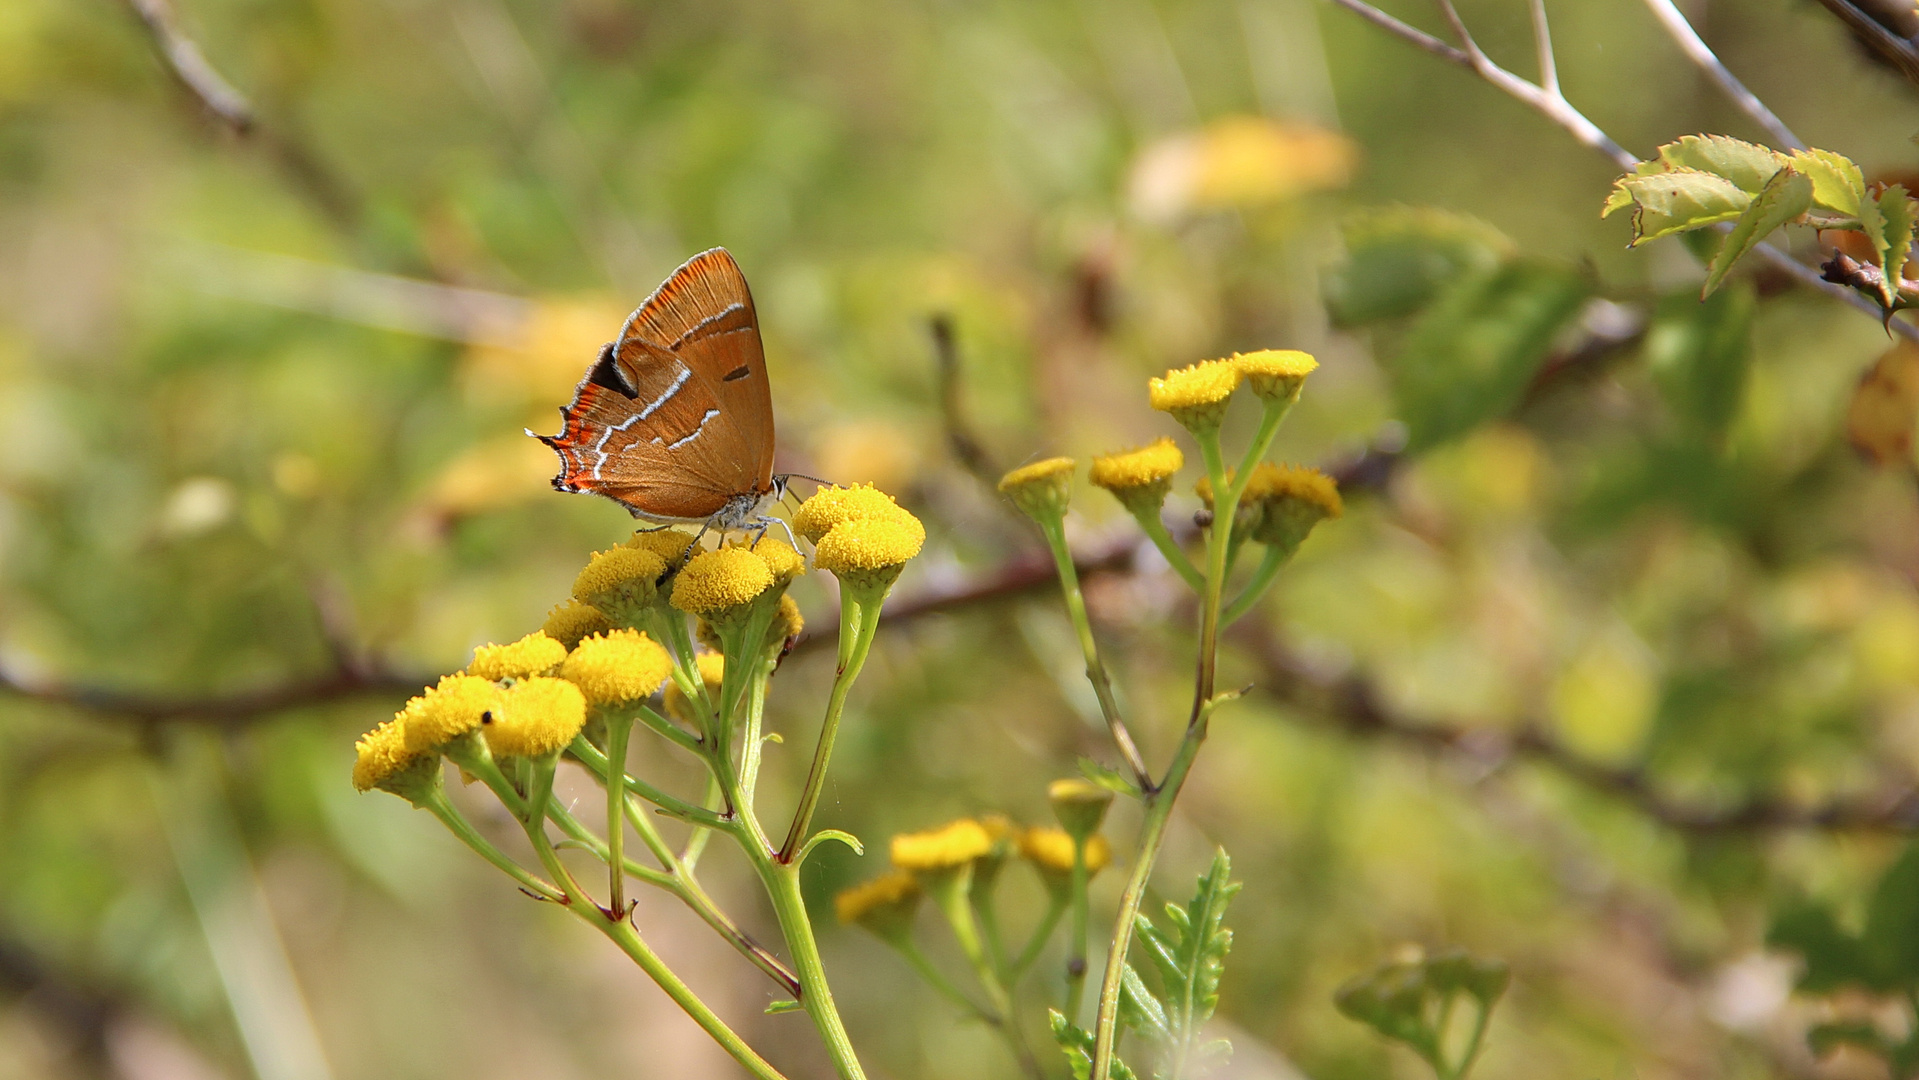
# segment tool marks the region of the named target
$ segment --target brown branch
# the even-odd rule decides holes
[[[294,184],[336,226],[349,229],[357,226],[359,210],[346,185],[304,146],[262,126],[253,103],[214,68],[196,42],[181,29],[170,0],[126,0],[142,22],[154,46],[176,83],[212,118],[235,137],[262,146]]]
[[[991,487],[997,485],[1001,472],[993,464],[982,442],[972,429],[965,412],[962,396],[961,360],[951,315],[943,312],[929,317],[928,327],[933,342],[938,384],[938,397],[947,443],[956,460],[970,473]]]
[[[288,710],[368,696],[393,696],[415,692],[433,680],[408,677],[377,669],[361,669],[343,666],[318,676],[251,691],[202,697],[158,696],[56,684],[32,684],[0,671],[0,693],[36,702],[144,724],[185,723],[220,728],[237,728]]]
[[[1910,40],[1901,37],[1862,7],[1847,0],[1820,0],[1821,4],[1836,18],[1845,24],[1861,40],[1901,72],[1908,81],[1919,87],[1919,48]]]

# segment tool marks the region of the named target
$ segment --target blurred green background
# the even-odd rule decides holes
[[[771,365],[784,469],[882,484],[927,520],[930,540],[895,596],[964,590],[1037,551],[1037,538],[977,476],[1051,452],[1085,456],[1174,431],[1145,405],[1146,376],[1235,349],[1301,347],[1323,362],[1278,443],[1282,458],[1346,468],[1348,515],[1321,528],[1222,663],[1255,693],[1220,717],[1175,823],[1159,882],[1179,896],[1221,843],[1244,881],[1221,1015],[1240,1078],[1416,1077],[1424,1067],[1333,1010],[1332,989],[1408,942],[1505,958],[1516,974],[1479,1073],[1488,1080],[1881,1075],[1865,1056],[1809,1057],[1806,1025],[1874,1002],[1793,997],[1793,960],[1763,944],[1778,905],[1812,897],[1856,921],[1866,888],[1895,853],[1919,753],[1919,523],[1909,431],[1875,462],[1847,444],[1855,385],[1890,342],[1870,317],[1765,276],[1698,307],[1699,266],[1676,240],[1626,252],[1627,224],[1597,218],[1611,165],[1472,77],[1313,0],[977,0],[658,3],[612,0],[7,0],[0,4],[0,968],[0,1077],[728,1077],[738,1070],[606,943],[525,897],[400,800],[351,790],[352,740],[475,646],[534,629],[588,555],[628,535],[618,506],[550,491],[551,455],[532,441],[624,314],[694,251],[726,245],[753,282]],[[991,810],[1043,822],[1044,785],[1105,745],[1056,592],[1041,588],[884,627],[850,714],[820,821],[868,839]],[[1881,173],[1911,166],[1919,97],[1808,0],[1717,0],[1691,9],[1711,44],[1806,139]],[[1567,95],[1635,153],[1696,130],[1758,138],[1631,0],[1550,2]],[[870,937],[826,926],[823,947],[850,1025],[876,1076],[1010,1076],[1013,1063]],[[1091,579],[1089,600],[1150,759],[1162,761],[1186,712],[1193,612],[1160,563]],[[642,929],[776,1064],[798,1078],[829,1075],[802,1016],[762,1016],[767,984],[664,898],[642,896]],[[791,657],[775,682],[766,799],[783,807],[798,787],[832,665],[818,649]],[[171,74],[141,13],[173,25],[248,102],[249,130],[213,119]],[[989,467],[964,469],[946,439],[929,317],[953,319],[961,400]],[[1530,75],[1525,5],[1489,0],[1462,8],[1490,53]],[[1127,543],[1128,523],[1102,492],[1081,491],[1073,527],[1089,552]],[[741,865],[709,858],[715,892],[751,927],[771,925]],[[810,866],[816,906],[882,861],[831,848]],[[1013,926],[1042,906],[1030,874],[1007,885]],[[794,589],[815,625],[831,626],[832,597],[814,580]]]

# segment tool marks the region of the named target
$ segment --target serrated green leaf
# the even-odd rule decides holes
[[[1602,211],[1602,219],[1619,210],[1626,209],[1634,204],[1635,198],[1632,189],[1627,186],[1627,181],[1656,175],[1667,170],[1667,164],[1657,158],[1638,162],[1631,171],[1615,180]]]
[[[1636,246],[1669,235],[1737,219],[1752,202],[1753,196],[1726,178],[1707,172],[1692,170],[1670,170],[1647,176],[1623,178],[1620,182],[1634,203],[1633,222],[1634,237],[1629,246]]]
[[[1782,167],[1755,197],[1727,235],[1709,269],[1701,294],[1702,299],[1716,291],[1735,263],[1775,230],[1804,215],[1812,204],[1812,184],[1809,178],[1789,167]]]
[[[1169,1037],[1166,1050],[1172,1060],[1185,1060],[1204,1025],[1217,1008],[1219,983],[1233,933],[1222,925],[1226,908],[1241,886],[1230,881],[1230,859],[1221,848],[1206,873],[1198,879],[1194,899],[1183,907],[1168,903],[1164,912],[1168,929],[1162,930],[1142,915],[1136,923],[1136,938],[1154,964],[1159,976]]]
[[[1646,336],[1643,353],[1647,369],[1678,421],[1714,442],[1723,436],[1742,400],[1751,352],[1751,329],[1757,301],[1749,282],[1725,288],[1702,302],[1689,292],[1671,294],[1661,299]]]
[[[1671,170],[1697,170],[1723,177],[1748,194],[1756,195],[1789,160],[1785,155],[1766,147],[1719,135],[1687,136],[1658,148],[1658,158]]]
[[[1131,964],[1126,964],[1123,970],[1119,1010],[1120,1020],[1131,1030],[1153,1041],[1156,1046],[1164,1047],[1172,1041],[1172,1034],[1165,1007],[1151,992]]]
[[[1492,417],[1507,413],[1517,402],[1563,328],[1576,317],[1591,292],[1587,281],[1569,268],[1518,261],[1487,275],[1458,282],[1417,320],[1398,353],[1387,364],[1400,417],[1409,427],[1408,450],[1419,453],[1463,434]]]
[[[1849,217],[1857,217],[1861,204],[1868,196],[1860,167],[1848,158],[1833,152],[1819,149],[1809,149],[1791,154],[1792,167],[1809,177],[1813,185],[1813,201],[1818,206]]]
[[[1089,757],[1081,756],[1078,761],[1078,766],[1083,776],[1091,782],[1116,793],[1138,798],[1141,794],[1137,786],[1119,772]]]
[[[1055,1041],[1067,1058],[1074,1080],[1089,1080],[1092,1069],[1091,1057],[1096,1041],[1095,1036],[1073,1024],[1058,1010],[1048,1009],[1049,1027]],[[1115,1080],[1137,1080],[1136,1075],[1116,1054],[1112,1061],[1111,1077]]]
[[[1903,185],[1893,184],[1882,191],[1877,201],[1877,207],[1882,224],[1879,238],[1875,242],[1882,270],[1881,295],[1883,304],[1889,311],[1897,301],[1904,268],[1909,258],[1915,230],[1915,207]]]
[[[1426,208],[1396,207],[1353,215],[1343,223],[1346,258],[1324,276],[1324,296],[1328,311],[1337,326],[1358,326],[1413,314],[1433,300],[1449,282],[1473,273],[1489,271],[1515,255],[1515,244],[1489,225],[1467,216]]]

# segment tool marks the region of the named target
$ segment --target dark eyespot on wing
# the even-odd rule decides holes
[[[722,377],[722,381],[728,382],[733,381],[747,377],[750,373],[750,365],[743,364],[729,372]]]
[[[607,343],[588,375],[588,382],[615,391],[630,400],[638,398],[638,392],[619,365],[616,358],[616,343]]]

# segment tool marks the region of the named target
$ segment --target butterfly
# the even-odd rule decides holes
[[[563,429],[557,436],[531,434],[559,453],[561,469],[552,482],[557,491],[598,494],[622,504],[635,517],[661,524],[694,523],[724,531],[776,523],[761,514],[768,502],[783,496],[786,478],[773,476],[774,419],[760,333],[747,281],[730,253],[715,247],[688,260],[625,321],[617,340],[606,345],[562,411]]]

